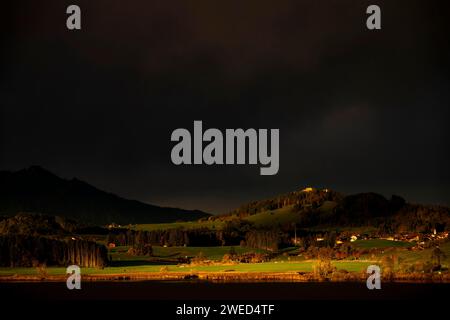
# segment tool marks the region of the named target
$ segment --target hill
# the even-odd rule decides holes
[[[280,228],[290,231],[293,227],[319,230],[348,230],[354,228],[373,229],[383,233],[406,232],[404,231],[430,232],[435,229],[439,231],[447,230],[450,226],[450,208],[441,206],[414,204],[407,203],[403,198],[393,195],[388,199],[381,195],[372,192],[346,195],[327,189],[306,188],[271,198],[245,204],[227,214],[214,216],[194,222],[171,224],[154,224],[138,225],[136,229],[145,230],[164,230],[180,228],[188,230],[200,229],[219,230],[242,227],[247,228],[246,223],[251,223],[251,229],[263,229]]]
[[[75,178],[70,180],[61,178],[50,172],[38,166],[34,166],[16,172],[0,171],[0,215],[14,215],[19,212],[34,212],[60,216],[73,219],[88,224],[106,224],[114,222],[119,224],[148,223],[165,223],[179,221],[189,221],[210,216],[209,214],[198,210],[188,210],[166,207],[161,207],[134,200],[125,199],[113,194],[100,190],[89,184]]]
[[[153,224],[138,224],[135,229],[148,231],[177,229],[192,230],[205,230],[218,231],[233,228],[249,228],[245,223],[250,223],[250,229],[265,229],[280,228],[290,231],[293,227],[318,230],[376,230],[381,233],[390,233],[411,231],[418,232],[430,232],[435,229],[439,232],[450,229],[450,208],[441,206],[414,204],[407,203],[403,198],[394,195],[389,199],[375,193],[361,193],[346,196],[326,189],[313,189],[308,191],[301,190],[282,195],[269,199],[248,203],[227,214],[211,216],[207,219],[203,218],[198,221],[179,223]]]

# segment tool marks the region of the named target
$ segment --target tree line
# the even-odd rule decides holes
[[[211,246],[234,245],[239,245],[240,241],[245,238],[239,234],[235,234],[221,230],[216,231],[205,228],[203,228],[188,230],[180,228],[174,228],[172,229],[146,231],[142,230],[122,229],[117,229],[111,230],[107,237],[107,243],[114,243],[115,245],[126,246],[136,246],[139,244],[145,244],[161,246]]]
[[[91,241],[83,240],[69,240],[57,239],[40,236],[16,235],[5,235],[0,237],[0,266],[7,267],[35,267],[44,265],[49,266],[67,266],[73,264],[83,267],[103,267],[107,265],[108,261],[107,251],[106,247]]]

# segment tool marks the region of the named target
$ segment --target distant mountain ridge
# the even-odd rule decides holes
[[[139,201],[126,199],[111,193],[100,190],[93,186],[76,178],[70,180],[61,178],[49,171],[39,166],[34,166],[14,172],[8,171],[0,171],[0,215],[14,215],[19,212],[34,212],[61,216],[73,219],[83,223],[96,224],[105,224],[114,222],[119,224],[150,223],[162,223],[180,221],[191,221],[210,216],[210,214],[197,210],[189,210],[151,205]]]

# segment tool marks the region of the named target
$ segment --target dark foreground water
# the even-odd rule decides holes
[[[365,283],[341,283],[329,282],[285,283],[281,282],[269,283],[254,282],[250,283],[219,283],[199,282],[195,281],[173,282],[142,281],[138,282],[126,281],[122,282],[82,282],[82,290],[68,290],[64,282],[8,283],[0,283],[0,293],[3,300],[44,300],[48,301],[87,300],[174,300],[184,301],[205,300],[375,300],[437,300],[448,299],[450,291],[450,284],[410,283],[382,283],[381,290],[368,290]]]

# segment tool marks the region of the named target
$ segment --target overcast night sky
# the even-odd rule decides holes
[[[39,165],[65,178],[77,177],[101,189],[126,197],[154,204],[221,213],[247,202],[291,191],[306,186],[328,187],[345,193],[373,191],[387,195],[398,194],[413,202],[450,204],[449,135],[450,98],[448,64],[449,55],[447,24],[448,11],[437,1],[281,1],[80,1],[17,1],[3,8],[0,74],[0,170],[16,170],[33,165]],[[202,120],[205,128],[280,128],[280,170],[276,176],[259,176],[259,165],[223,166],[175,166],[170,159],[172,130],[182,127],[193,131],[193,120]],[[382,30],[370,31],[366,28],[366,7],[377,3],[382,9]],[[66,30],[66,6],[78,4],[82,11],[82,31]]]

